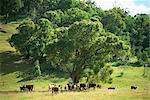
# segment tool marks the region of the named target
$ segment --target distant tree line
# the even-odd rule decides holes
[[[87,81],[91,82],[96,81],[110,82],[113,80],[110,76],[113,71],[111,66],[104,64],[116,58],[124,59],[128,59],[132,56],[137,56],[139,64],[143,65],[144,64],[150,62],[150,45],[149,41],[150,35],[150,16],[146,14],[138,14],[133,17],[126,11],[118,7],[105,11],[100,8],[96,7],[95,3],[88,0],[83,1],[77,0],[1,0],[0,3],[1,10],[0,15],[1,20],[6,23],[13,20],[25,19],[17,28],[18,32],[10,37],[9,43],[18,50],[21,54],[27,58],[33,57],[34,66],[34,72],[37,77],[42,74],[41,70],[43,63],[49,62],[51,66],[56,66],[63,69],[70,77],[74,83],[78,83],[83,76],[87,77]]]

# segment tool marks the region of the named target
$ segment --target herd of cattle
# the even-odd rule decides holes
[[[62,85],[50,84],[48,86],[48,91],[51,91],[53,93],[58,93],[60,91],[80,91],[89,89],[93,88],[93,89],[97,88],[101,88],[101,85],[100,84],[90,83],[88,84],[82,83],[80,84],[68,84],[63,87]],[[33,91],[33,85],[22,85],[24,86],[20,86],[20,91]],[[137,86],[131,86],[132,91],[133,90],[136,90],[137,88]],[[115,90],[115,87],[109,87],[106,89],[111,90]]]

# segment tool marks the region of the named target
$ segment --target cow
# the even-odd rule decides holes
[[[115,90],[115,87],[109,87],[108,90]]]
[[[26,91],[24,90],[33,91],[33,85],[22,85],[24,86],[20,86],[20,91]]]
[[[20,91],[25,91],[26,90],[26,86],[24,85],[22,86],[20,86]]]
[[[33,91],[33,85],[26,85],[26,89],[30,90],[28,91]]]
[[[80,91],[82,89],[86,90],[87,84],[83,83],[81,83],[79,87]]]
[[[97,88],[101,88],[101,85],[97,84]]]
[[[136,90],[137,88],[137,86],[131,86],[131,89]]]
[[[58,93],[59,89],[60,88],[55,86],[53,87],[52,88],[52,95],[54,93]]]
[[[58,86],[60,90],[61,92],[62,90],[62,85],[58,85]]]
[[[88,86],[88,88],[93,88],[94,90],[97,85],[94,83],[89,83]]]
[[[48,90],[49,92],[52,88],[53,87],[55,86],[52,84],[48,84]]]
[[[72,85],[71,84],[67,84],[68,88],[68,90],[72,90]]]
[[[67,90],[67,86],[64,86],[64,90],[66,91]]]

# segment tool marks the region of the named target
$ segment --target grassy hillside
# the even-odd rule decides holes
[[[114,67],[114,72],[112,76],[113,78],[113,83],[111,84],[102,84],[102,89],[99,89],[81,92],[66,92],[57,94],[52,96],[52,94],[48,92],[43,92],[48,90],[48,83],[54,83],[61,84],[63,85],[67,83],[67,79],[63,78],[59,78],[51,75],[52,76],[47,76],[32,80],[27,81],[23,81],[21,80],[25,78],[26,74],[24,74],[24,72],[28,72],[33,66],[21,60],[20,56],[17,53],[13,52],[7,52],[10,51],[15,51],[15,49],[11,47],[10,46],[7,41],[8,38],[15,32],[16,32],[15,27],[16,29],[17,24],[9,24],[5,25],[0,24],[0,29],[2,30],[0,33],[0,91],[11,91],[9,92],[0,92],[0,96],[1,100],[17,100],[15,99],[31,100],[35,99],[36,100],[46,99],[55,100],[61,100],[59,99],[66,100],[86,100],[84,99],[91,100],[99,100],[103,99],[108,100],[149,100],[150,98],[150,68],[146,68],[146,74],[147,78],[142,76],[143,72],[143,67],[136,67],[126,66]],[[19,91],[19,86],[24,84],[34,84],[34,92],[30,93],[10,92],[13,91]],[[130,85],[134,85],[138,86],[138,90],[130,90]],[[107,90],[107,86],[108,88],[110,86],[115,86],[117,90],[111,91]],[[123,77],[119,77],[121,73],[123,73]]]

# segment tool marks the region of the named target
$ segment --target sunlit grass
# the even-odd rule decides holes
[[[129,90],[131,89],[126,90],[120,89],[112,91],[105,89],[98,89],[96,90],[92,90],[85,92],[86,91],[80,92],[66,92],[55,94],[50,93],[52,92],[36,92],[28,93],[30,92],[20,93],[14,93],[0,94],[1,99],[3,100],[7,99],[8,100],[20,100],[18,99],[25,100],[149,100],[150,96],[149,95],[149,91],[145,90]]]
[[[15,49],[11,47],[10,46],[8,42],[7,41],[11,36],[12,34],[16,33],[16,26],[17,28],[18,24],[0,24],[1,31],[2,30],[6,32],[7,33],[0,32],[0,52],[9,51],[15,51]]]

